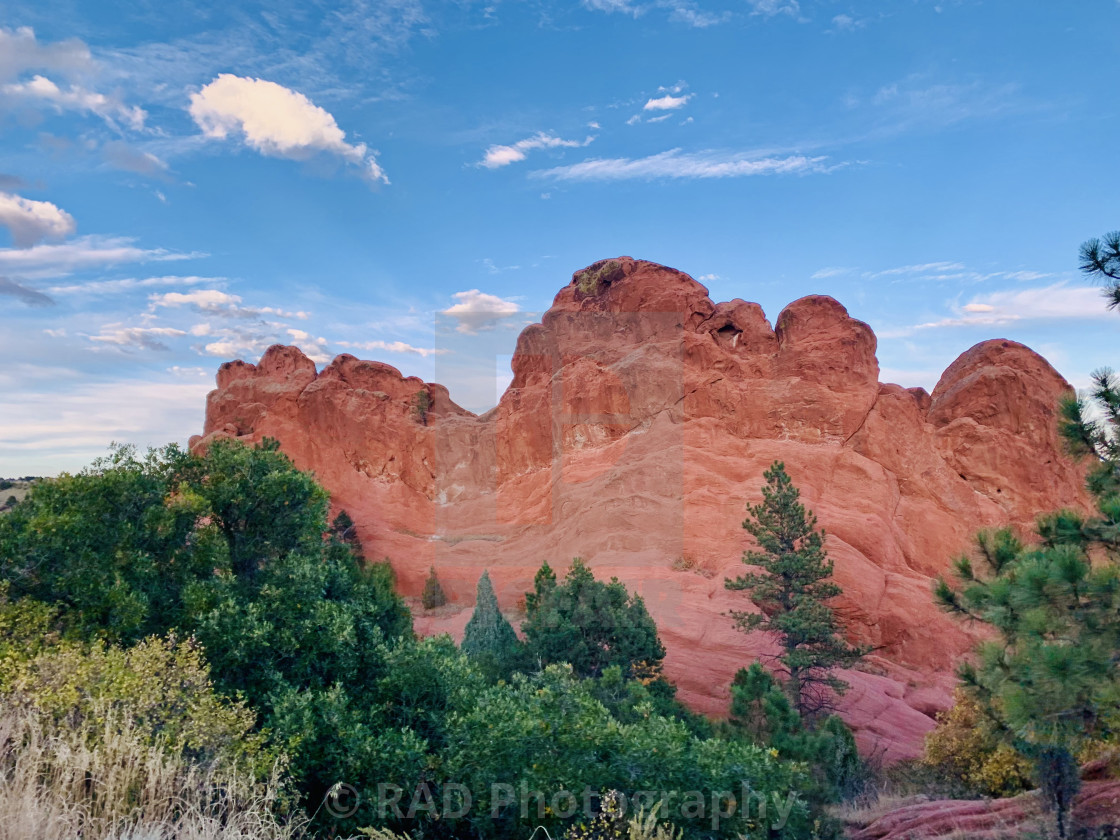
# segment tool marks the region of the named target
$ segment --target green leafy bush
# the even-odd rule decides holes
[[[547,664],[567,662],[580,677],[599,677],[609,666],[618,665],[627,679],[658,674],[666,652],[657,634],[657,629],[640,596],[630,594],[616,578],[606,582],[597,581],[582,559],[575,558],[564,580],[560,583],[547,563],[543,564],[535,577],[534,591],[526,595],[527,616],[522,628],[526,641],[528,658]]]

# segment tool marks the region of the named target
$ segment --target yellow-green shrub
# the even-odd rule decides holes
[[[254,733],[256,714],[241,701],[230,701],[215,692],[201,648],[191,640],[151,637],[127,649],[101,642],[85,643],[61,639],[52,632],[55,609],[29,599],[8,600],[6,586],[0,586],[0,699],[6,707],[31,712],[45,732],[82,731],[98,738],[110,722],[123,726],[165,752],[192,761],[240,766],[243,771],[260,776],[270,772],[278,757],[266,749],[260,735]]]
[[[939,726],[926,739],[922,762],[977,793],[995,797],[1013,796],[1032,787],[1029,762],[1008,745],[1001,741],[975,701],[963,690],[957,689],[953,707],[939,716]]]

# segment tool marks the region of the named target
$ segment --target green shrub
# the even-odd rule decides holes
[[[448,602],[433,565],[430,569],[430,573],[425,583],[421,599],[423,608],[429,610],[443,606]]]
[[[564,580],[560,583],[546,561],[537,573],[533,591],[526,595],[526,619],[522,626],[529,659],[547,664],[567,662],[580,677],[599,677],[609,666],[618,665],[627,679],[642,677],[657,678],[665,653],[655,625],[640,596],[632,595],[617,578],[607,582],[597,581],[582,558],[575,558]]]

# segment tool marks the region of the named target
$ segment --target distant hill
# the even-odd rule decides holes
[[[0,479],[0,513],[8,512],[12,506],[25,498],[34,483],[40,479],[32,475],[19,478],[8,478]]]

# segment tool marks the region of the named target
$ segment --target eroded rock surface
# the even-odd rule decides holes
[[[854,639],[878,648],[861,670],[844,674],[853,687],[841,706],[865,750],[892,760],[917,753],[935,711],[949,704],[953,662],[973,643],[966,629],[933,607],[930,577],[945,570],[978,528],[1008,524],[1027,527],[1040,510],[1085,505],[1081,473],[1063,455],[1055,431],[1055,406],[1070,386],[1046,361],[1025,346],[1004,339],[978,344],[949,367],[932,393],[879,382],[875,335],[832,298],[812,295],[789,304],[771,327],[759,305],[738,300],[714,304],[701,284],[672,268],[623,257],[577,272],[541,320],[521,332],[512,364],[514,379],[496,408],[479,417],[455,405],[444,387],[405,377],[388,365],[341,355],[320,372],[296,347],[272,347],[255,366],[238,361],[223,365],[208,400],[205,433],[194,445],[223,434],[252,441],[275,436],[300,468],[312,470],[355,521],[368,557],[391,557],[403,593],[416,596],[433,564],[451,600],[469,609],[479,573],[488,568],[503,608],[513,610],[543,560],[562,570],[574,555],[586,558],[599,577],[616,576],[644,597],[667,645],[666,672],[692,707],[710,713],[725,713],[732,674],[767,649],[766,640],[737,633],[725,613],[746,607],[744,594],[725,591],[723,579],[743,573],[740,558],[751,537],[740,527],[747,503],[759,501],[763,470],[780,458],[828,535],[827,545],[843,595],[836,603]],[[461,633],[467,613],[416,618],[419,631]]]

